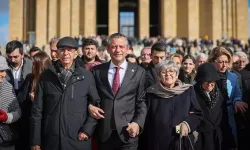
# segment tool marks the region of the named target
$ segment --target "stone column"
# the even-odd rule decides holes
[[[227,36],[226,37],[228,36],[227,31],[227,0],[220,0],[222,1],[221,6],[222,4],[222,17],[221,15],[222,19],[222,32],[223,36]]]
[[[236,0],[232,0],[232,36],[235,37],[236,37]]]
[[[57,2],[59,0],[49,0],[48,21],[48,40],[50,41],[52,38],[57,37],[58,37],[57,30],[58,32],[57,28],[58,24],[57,26],[58,15],[57,14],[59,5],[58,7]]]
[[[161,31],[161,35],[165,37],[176,37],[177,33],[177,15],[176,4],[176,0],[161,0]]]
[[[199,26],[200,28],[199,23],[199,0],[188,0],[188,37],[192,39],[193,40],[199,38]]]
[[[47,6],[47,0],[36,0],[36,45],[40,47],[43,45],[47,44],[47,8],[48,4]]]
[[[233,22],[232,17],[233,17],[232,12],[232,0],[227,0],[227,31],[228,37],[232,37],[233,34],[232,33],[233,26],[232,23],[233,23],[232,20]]]
[[[222,36],[222,12],[221,8],[222,6],[222,2],[217,0],[200,0],[200,36],[204,37],[203,36],[207,35],[210,40],[214,40],[214,44],[215,42],[215,40],[220,39]]]
[[[188,37],[192,39],[197,39],[199,36],[199,0],[177,0],[177,36],[180,37]]]
[[[24,1],[22,0],[10,0],[9,3],[9,40],[23,40],[23,23],[24,7],[23,8]]]
[[[236,21],[237,25],[236,26],[236,37],[240,39],[245,40],[245,42],[247,41],[248,37],[248,0],[236,0],[236,19],[237,17]]]
[[[210,0],[212,7],[211,14],[212,12],[212,29],[211,34],[212,32],[211,38],[214,42],[215,43],[215,40],[220,39],[221,39],[222,35],[222,24],[221,15],[218,14],[222,14],[221,9],[221,1],[217,0]]]
[[[119,7],[119,1],[117,0],[109,0],[108,13],[109,17],[108,15],[108,34],[110,35],[119,31],[118,28],[118,23]]]
[[[84,15],[83,13],[84,17],[84,34],[85,36],[89,36],[96,35],[96,0],[84,0]]]
[[[138,3],[139,3],[138,7],[139,11],[138,10],[139,19],[139,23],[138,21],[139,29],[138,27],[139,33],[139,38],[142,39],[145,37],[149,37],[150,23],[150,18],[149,13],[150,11],[149,0],[139,0]]]
[[[72,13],[71,14],[72,21],[71,22],[71,36],[74,37],[78,37],[80,33],[80,0],[72,0],[72,4],[71,9]]]
[[[71,33],[71,0],[60,0],[60,26],[59,24],[60,28],[60,37],[70,36],[71,35],[70,31]]]

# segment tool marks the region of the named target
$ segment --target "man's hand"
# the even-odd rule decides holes
[[[139,133],[139,131],[140,129],[138,124],[134,122],[130,123],[128,123],[128,126],[126,130],[127,130],[131,138],[132,137],[136,137]]]
[[[235,111],[236,113],[239,112],[243,113],[247,111],[248,107],[248,104],[242,101],[236,101],[235,104]]]
[[[32,150],[41,150],[40,146],[38,145],[34,145],[36,146],[32,146],[31,149]]]
[[[91,104],[88,106],[88,109],[91,116],[92,117],[96,119],[103,119],[104,118],[103,113],[104,115],[104,111],[102,109],[95,106]]]
[[[85,132],[80,132],[78,135],[78,140],[81,141],[85,141],[89,139],[89,138],[88,134],[84,133]]]

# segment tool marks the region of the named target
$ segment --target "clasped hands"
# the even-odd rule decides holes
[[[103,119],[105,118],[104,115],[105,112],[102,109],[90,104],[88,108],[89,108],[89,112],[92,117],[96,119]],[[140,129],[138,124],[134,122],[130,123],[128,123],[128,126],[126,130],[127,130],[131,138],[132,137],[136,137],[139,133],[139,131]]]

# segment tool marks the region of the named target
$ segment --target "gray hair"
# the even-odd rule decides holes
[[[124,38],[126,40],[126,44],[128,47],[129,43],[127,37],[123,34],[119,33],[115,33],[111,35],[110,35],[107,41],[108,45],[110,45],[112,39],[117,38]]]
[[[156,72],[159,76],[162,70],[163,71],[165,69],[169,69],[167,68],[172,69],[173,68],[176,72],[178,76],[179,72],[179,68],[177,64],[172,60],[168,59],[165,60],[161,62],[161,63],[156,65],[155,68],[156,68]]]
[[[199,58],[207,58],[208,60],[208,55],[204,53],[199,53],[196,58],[197,61]]]
[[[52,46],[52,44],[56,43],[61,39],[59,38],[52,38],[50,41],[50,46]]]
[[[249,62],[248,57],[249,56],[245,55],[247,54],[241,51],[237,52],[234,54],[239,57],[246,57],[246,63],[248,63]]]

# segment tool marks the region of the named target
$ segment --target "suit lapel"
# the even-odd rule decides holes
[[[110,62],[106,63],[105,63],[104,67],[101,71],[101,83],[102,81],[105,86],[106,84],[107,89],[112,96],[114,97],[115,96],[111,86],[108,79],[108,69],[109,71]]]
[[[125,73],[124,78],[120,87],[117,94],[118,96],[119,94],[120,93],[124,90],[128,90],[127,87],[127,86],[130,82],[130,80],[134,74],[136,70],[135,66],[134,68],[132,64],[128,62],[128,64],[127,69]]]

